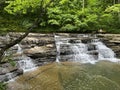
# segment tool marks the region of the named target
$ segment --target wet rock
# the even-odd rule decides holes
[[[30,33],[28,36],[28,37],[25,38],[21,43],[22,45],[26,45],[29,44],[29,45],[33,44],[41,46],[48,44],[54,43],[54,38],[52,34],[34,34]]]
[[[72,43],[74,44],[75,43],[81,43],[81,39],[80,39],[74,38],[76,39],[71,39],[67,42]]]
[[[20,44],[19,42],[19,44],[23,51],[23,55],[24,54],[30,57],[31,57],[36,66],[40,66],[46,63],[47,62],[51,62],[55,61],[56,55],[56,51],[55,42],[53,34],[44,34],[34,33],[30,33],[25,39],[24,38]],[[3,79],[0,81],[6,81],[10,78],[7,78],[6,74],[8,73],[10,75],[11,73],[12,77],[14,77],[22,74],[24,72],[21,70],[19,70],[19,65],[16,65],[16,67],[13,67],[9,65],[4,64],[6,65],[3,65],[0,69],[0,79]],[[17,52],[18,47],[16,46],[14,47],[9,50],[11,52],[12,50],[13,54],[12,52],[13,56],[13,59],[17,62],[18,60],[22,60],[19,58],[22,57],[22,54],[18,53]],[[9,36],[16,38],[20,36],[21,35],[23,35],[23,33],[10,33],[11,35]],[[5,44],[1,42],[6,40],[4,40],[0,39],[0,47],[3,47],[4,45]],[[3,37],[0,37],[1,38],[5,39],[3,38],[6,36],[1,36]]]
[[[23,74],[23,70],[21,69],[16,69],[16,70],[12,72],[6,73],[4,75],[0,75],[0,82],[7,81],[8,81],[18,76]]]
[[[36,47],[33,48],[27,49],[24,52],[28,56],[32,57],[32,58],[40,58],[40,57],[45,57],[45,56],[48,56],[49,57],[49,56],[55,56],[56,55],[56,50],[53,48],[53,45],[52,48],[50,48],[51,46],[48,46],[46,47],[46,46],[38,47],[37,45]],[[52,49],[52,50],[51,50]]]
[[[18,76],[23,74],[23,70],[21,69],[19,69],[13,72],[14,77]]]
[[[75,40],[71,39],[70,41],[69,39],[69,43],[76,43]]]
[[[97,50],[92,50],[94,51],[89,51],[88,54],[93,56],[95,60],[98,60],[98,54],[99,54]]]
[[[33,60],[36,64],[36,66],[41,66],[47,63],[53,62],[57,59],[54,57],[45,57],[41,58],[38,58]]]
[[[17,70],[17,66],[13,66],[9,63],[4,63],[6,64],[2,64],[0,68],[0,75],[2,75],[9,72],[13,72],[13,71]]]
[[[80,42],[87,44],[87,43],[91,43],[91,40],[93,39],[89,38],[84,38],[80,40],[82,41]]]
[[[61,44],[60,47],[60,55],[67,55],[74,54],[74,53],[71,48],[71,45],[69,44]]]
[[[61,55],[60,57],[60,61],[64,61],[62,62],[67,61],[70,60],[68,61],[73,61],[74,60],[73,55]]]
[[[23,74],[23,70],[18,69],[17,65],[14,66],[9,63],[3,63],[5,64],[1,64],[0,71],[0,82],[5,81],[7,81],[13,78],[22,74]]]
[[[96,50],[96,45],[92,44],[88,44],[87,47],[88,45],[88,51],[95,50]]]

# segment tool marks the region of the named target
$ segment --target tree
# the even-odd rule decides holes
[[[15,0],[13,1],[7,1],[8,4],[9,2],[8,6],[5,7],[5,9],[9,14],[13,14],[16,15],[17,13],[22,14],[26,14],[26,13],[30,11],[28,10],[32,7],[34,9],[30,10],[31,13],[35,8],[39,8],[36,10],[39,10],[39,14],[37,18],[33,24],[33,25],[29,27],[25,33],[18,38],[4,45],[0,50],[0,62],[1,62],[4,55],[4,52],[8,49],[21,41],[23,40],[21,39],[23,39],[28,35],[30,31],[36,27],[41,21],[43,16],[44,16],[45,12],[45,11],[50,5],[54,0],[45,0],[47,1],[41,0],[38,2],[38,0],[31,0],[31,2],[28,0],[23,0],[25,1],[19,0]],[[28,4],[28,5],[26,8],[25,5]]]
[[[120,24],[120,4],[116,4],[112,6],[107,8],[107,7],[105,11],[106,13],[109,13],[109,14],[113,15],[114,20],[116,21],[114,22],[115,23],[115,27],[117,27],[120,28],[119,25]],[[116,22],[116,23],[115,22]]]

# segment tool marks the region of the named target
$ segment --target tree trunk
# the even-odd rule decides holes
[[[83,3],[82,8],[84,12],[85,4],[85,0],[83,0],[82,5]]]
[[[116,3],[115,0],[113,0],[113,5]]]

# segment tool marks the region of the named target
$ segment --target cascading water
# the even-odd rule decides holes
[[[19,44],[16,45],[18,49],[17,52],[17,54],[21,54],[22,55],[18,57],[19,59],[18,64],[19,62],[19,66],[22,70],[23,69],[24,72],[29,71],[35,68],[35,64],[33,63],[31,58],[26,56],[25,54],[24,56],[22,49]]]
[[[59,62],[60,56],[60,42],[57,42],[57,39],[59,36],[54,35],[55,40],[56,44],[57,53],[56,58],[56,62]]]
[[[17,53],[23,54],[21,53],[23,53],[22,49],[19,44],[14,45],[17,46],[18,50],[17,48]]]
[[[78,43],[80,44],[75,44],[71,45],[71,48],[74,53],[73,56],[74,56],[73,60],[75,61],[79,61],[78,60],[83,63],[89,62],[94,63],[92,61],[94,60],[93,56],[86,53],[89,51],[87,51],[88,49],[87,45],[86,45],[82,43]]]
[[[62,59],[60,57],[60,52],[61,54],[60,50],[61,52],[60,48],[62,44],[70,44],[68,43],[69,39],[70,38],[61,38],[61,37],[54,34],[55,41],[57,53],[56,58],[56,62],[60,63],[58,62],[61,62],[58,60]]]
[[[11,73],[6,73],[6,78],[7,76],[8,80],[12,80],[12,76]]]
[[[36,69],[35,64],[33,63],[31,58],[26,56],[26,55],[23,54],[23,51],[20,45],[18,44],[17,44],[14,46],[18,48],[17,49],[16,55],[18,55],[14,58],[18,57],[16,58],[20,61],[16,62],[19,64],[17,64],[20,70],[21,69],[22,69],[24,73],[25,72],[30,71]],[[14,73],[10,72],[8,73],[5,74],[5,75],[7,79],[5,80],[8,82],[14,81],[16,74],[14,76]],[[9,56],[12,52],[11,51],[7,51],[6,53],[5,51],[5,56]],[[11,48],[14,49],[14,47]]]
[[[56,44],[57,52],[56,62],[58,62],[63,59],[65,59],[60,57],[62,56],[66,57],[69,55],[61,55],[61,52],[63,52],[62,50],[67,51],[67,49],[70,49],[72,53],[71,52],[69,56],[72,56],[66,59],[66,60],[70,61],[70,60],[83,63],[90,63],[94,64],[94,63],[99,61],[102,60],[108,60],[114,62],[120,61],[119,60],[115,58],[115,53],[109,48],[98,39],[96,35],[94,36],[87,35],[81,34],[79,36],[79,33],[76,37],[72,37],[68,38],[68,36],[66,39],[65,35],[63,38],[63,36],[59,36],[55,35],[55,40]],[[80,40],[84,40],[84,39],[88,41],[85,41],[86,42],[88,43],[84,43],[84,41],[83,42]],[[71,40],[73,42],[68,42]],[[64,49],[64,48],[66,45],[67,47]]]
[[[22,59],[18,62],[19,64],[19,66],[22,70],[23,68],[24,73],[25,72],[29,71],[35,68],[35,66],[33,62],[32,63],[32,59],[24,55],[20,58]]]
[[[101,42],[95,42],[97,43],[93,43],[95,44],[97,49],[99,53],[98,56],[98,60],[109,60],[115,62],[117,61],[117,58],[115,58],[115,53],[111,50],[113,49],[111,49],[106,46]]]

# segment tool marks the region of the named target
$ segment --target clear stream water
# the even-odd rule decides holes
[[[107,61],[101,61],[94,64],[83,64],[70,62],[66,62],[62,63],[62,61],[60,64],[56,63],[49,64],[44,66],[40,67],[33,71],[24,73],[24,74],[19,77],[14,81],[9,83],[8,86],[8,90],[120,90],[120,64],[118,63],[114,63]]]
[[[13,81],[8,83],[8,90],[120,90],[120,66],[119,59],[115,58],[115,54],[111,49],[106,46],[98,39],[96,39],[96,35],[94,39],[93,39],[88,43],[83,43],[82,41],[75,38],[67,37],[68,38],[64,37],[55,35],[56,47],[57,51],[56,58],[56,62],[52,63],[39,67],[33,71],[26,72]],[[63,48],[65,53],[68,49],[71,51],[70,58],[65,58],[69,61],[63,62],[61,62],[62,56],[63,55],[61,55]],[[20,65],[23,69],[27,66],[31,66],[31,63],[33,64],[32,68],[35,65],[31,62],[25,62],[26,63],[29,65]],[[84,38],[89,37],[86,35],[79,35],[78,39],[79,38],[84,37]],[[30,60],[25,58],[27,57],[23,57],[26,61],[28,61]],[[63,56],[69,56],[67,54]],[[18,50],[19,51],[20,47],[18,46],[19,47]],[[72,42],[69,41],[73,40],[72,41]],[[32,69],[31,67],[29,68]]]

